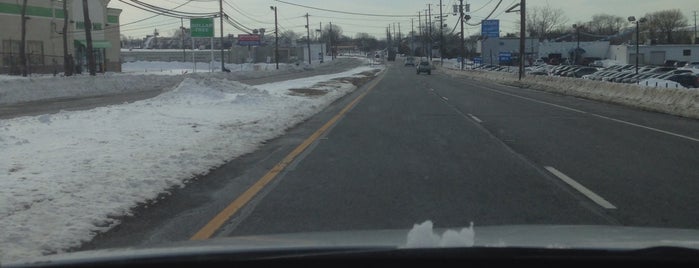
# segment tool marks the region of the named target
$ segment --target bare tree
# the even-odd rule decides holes
[[[26,22],[28,18],[26,17],[27,3],[28,0],[23,0],[21,11],[21,38],[19,50],[19,59],[21,63],[22,69],[21,71],[24,78],[28,75],[28,61],[26,57]]]
[[[63,9],[64,22],[62,31],[64,64],[63,62],[64,70],[64,76],[72,76],[73,71],[72,62],[72,58],[70,54],[69,56],[68,49],[67,33],[68,31],[68,20],[67,1],[63,1],[62,11]]]
[[[528,8],[527,12],[526,27],[531,36],[536,36],[541,40],[549,38],[552,31],[563,27],[567,23],[568,19],[565,17],[563,9],[557,8],[553,8],[547,5],[543,7],[534,7]]]
[[[688,26],[688,20],[678,8],[674,10],[663,10],[651,13],[645,15],[648,20],[644,28],[648,31],[651,39],[655,39],[659,42],[671,44],[675,43],[675,35],[679,28]]]
[[[629,25],[628,20],[624,17],[606,14],[597,14],[592,16],[592,20],[582,25],[586,25],[587,30],[594,34],[603,35],[612,35],[617,34],[620,30]]]
[[[88,64],[89,72],[91,76],[96,76],[96,65],[95,56],[93,52],[93,48],[92,35],[91,33],[92,29],[92,24],[89,15],[88,0],[82,0],[83,8],[84,24],[86,39],[86,52],[88,59]]]

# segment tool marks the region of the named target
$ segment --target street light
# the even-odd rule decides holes
[[[628,16],[628,21],[636,24],[636,52],[635,69],[635,73],[638,74],[639,64],[639,43],[640,39],[639,28],[639,23],[644,23],[648,20],[645,18],[640,18],[638,21],[634,16],[630,16],[629,18]]]
[[[573,24],[572,26],[576,31],[577,48],[576,48],[574,56],[574,65],[577,65],[578,63],[578,55],[580,51],[580,28],[582,28],[582,25]]]
[[[277,7],[275,6],[270,6],[270,9],[274,11],[275,15],[275,57],[276,69],[279,69],[279,59],[278,61],[279,56],[278,47],[278,31],[277,12]]]

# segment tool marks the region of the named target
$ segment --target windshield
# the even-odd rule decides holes
[[[251,244],[307,246],[327,237],[310,233],[329,233],[339,243],[370,244],[388,237],[370,232],[401,229],[403,238],[389,240],[397,246],[424,245],[567,247],[615,248],[617,236],[629,247],[669,246],[698,247],[699,235],[699,69],[688,66],[699,61],[695,0],[642,1],[565,1],[413,0],[391,1],[322,1],[54,0],[0,0],[0,263],[20,262],[48,256],[103,249],[155,246],[188,241],[204,242],[233,237],[253,237]],[[411,240],[407,234],[414,229],[430,230],[424,237],[440,236],[434,244]],[[265,235],[292,234],[282,243]],[[446,235],[436,230],[452,230],[463,235]]]

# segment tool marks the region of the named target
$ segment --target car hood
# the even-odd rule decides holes
[[[98,262],[144,258],[163,258],[186,255],[238,253],[264,251],[297,249],[301,250],[318,249],[390,249],[413,248],[450,247],[442,245],[437,241],[410,245],[412,240],[428,237],[424,232],[416,229],[404,229],[327,232],[312,232],[226,237],[195,241],[186,241],[140,247],[95,250],[45,256],[40,258],[4,265],[50,264],[54,265]],[[456,244],[463,243],[467,247],[545,248],[550,249],[585,249],[630,250],[658,247],[675,247],[699,249],[699,230],[585,225],[522,225],[490,226],[463,228],[433,229],[429,225],[432,238],[445,239],[448,232],[467,234],[463,239],[471,241],[457,241]]]

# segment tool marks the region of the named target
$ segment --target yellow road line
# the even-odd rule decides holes
[[[291,152],[281,161],[271,169],[260,179],[219,213],[194,235],[189,240],[204,240],[209,238],[227,221],[241,208],[245,205],[283,170],[299,155],[304,151],[320,137],[343,116],[373,89],[383,77],[383,74],[374,80],[367,90],[356,98],[304,141]]]

